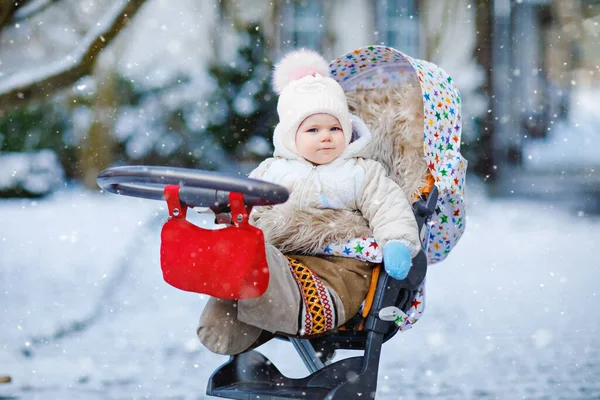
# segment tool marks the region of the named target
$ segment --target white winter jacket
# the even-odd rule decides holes
[[[353,130],[352,141],[338,158],[327,164],[316,166],[284,147],[277,128],[274,135],[274,157],[266,160],[250,173],[250,178],[260,179],[284,186],[290,191],[290,198],[286,203],[270,207],[256,207],[251,214],[251,222],[264,231],[266,239],[284,252],[316,253],[318,248],[332,241],[337,242],[349,240],[357,237],[372,236],[382,248],[388,241],[398,241],[407,245],[414,257],[421,250],[417,226],[411,207],[402,189],[388,177],[383,166],[374,160],[361,158],[356,155],[371,141],[371,133],[362,120],[353,116],[352,121]]]

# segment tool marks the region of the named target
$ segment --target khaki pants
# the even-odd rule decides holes
[[[270,275],[268,288],[264,294],[258,298],[233,301],[210,299],[201,315],[198,330],[198,335],[202,343],[211,351],[221,354],[237,354],[253,346],[264,331],[297,336],[309,336],[323,333],[341,325],[356,314],[365,298],[369,287],[372,270],[375,264],[343,257],[327,256],[285,255],[271,245],[266,244],[266,254]]]

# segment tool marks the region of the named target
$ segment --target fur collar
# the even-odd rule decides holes
[[[424,121],[423,106],[421,100],[421,87],[415,79],[399,87],[387,87],[376,90],[362,89],[346,92],[351,112],[356,112],[364,123],[371,128],[373,139],[370,143],[359,155],[367,159],[373,159],[380,162],[386,169],[390,178],[396,182],[404,191],[412,204],[418,198],[419,188],[426,185],[427,167],[424,156],[423,143]]]
[[[347,210],[321,209],[314,208],[301,210],[297,208],[293,200],[274,206],[257,207],[253,209],[250,218],[250,223],[263,231],[267,242],[273,245],[285,254],[296,253],[313,255],[318,253],[320,248],[329,243],[344,243],[348,240],[357,237],[371,237],[373,233],[368,223],[360,213]]]

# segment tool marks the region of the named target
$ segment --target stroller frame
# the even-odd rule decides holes
[[[212,374],[208,382],[207,395],[237,399],[350,399],[364,396],[375,397],[382,345],[402,329],[381,311],[389,306],[407,313],[422,288],[428,265],[442,261],[457,243],[465,229],[464,191],[467,162],[460,154],[461,106],[460,94],[451,78],[437,66],[426,61],[414,59],[392,48],[381,46],[367,46],[346,54],[330,63],[331,76],[340,83],[345,91],[376,88],[401,84],[407,79],[416,79],[421,88],[424,116],[423,154],[432,180],[429,194],[423,194],[412,206],[424,247],[413,260],[413,265],[405,280],[393,279],[379,266],[379,277],[374,277],[363,311],[352,318],[341,328],[318,337],[300,338],[280,336],[275,337],[291,342],[308,369],[310,375],[299,379],[286,378],[260,351],[252,350],[233,356]],[[180,186],[179,195],[183,205],[210,207],[216,214],[228,208],[229,192],[243,193],[246,206],[254,206],[278,204],[287,200],[289,194],[285,188],[267,182],[230,176],[212,172],[172,168],[130,166],[110,168],[100,173],[97,183],[105,190],[115,193],[160,200],[164,200],[162,186],[169,184]],[[331,363],[328,357],[337,349],[361,350],[364,354]]]
[[[364,395],[374,397],[376,391],[378,370],[382,345],[396,334],[400,328],[394,321],[381,318],[380,311],[387,307],[395,307],[407,313],[427,272],[427,260],[425,247],[415,257],[408,276],[403,280],[397,280],[391,277],[381,267],[374,291],[370,291],[373,297],[371,306],[363,322],[364,312],[360,312],[344,324],[344,328],[314,338],[275,337],[291,342],[305,364],[310,374],[306,378],[294,379],[286,377],[260,352],[253,350],[233,356],[212,374],[207,384],[207,395],[235,399],[347,399]],[[109,192],[151,199],[163,200],[161,185],[180,185],[180,195],[184,205],[210,207],[216,213],[228,210],[228,196],[230,192],[250,194],[245,204],[254,205],[276,204],[287,200],[287,189],[271,183],[238,177],[229,176],[213,172],[161,167],[128,166],[110,168],[100,173],[97,184]],[[438,198],[438,189],[434,185],[427,196],[423,195],[412,207],[422,237],[426,237],[429,227],[428,221],[434,212]],[[363,355],[330,363],[326,358],[337,349],[362,350]],[[364,329],[354,329],[362,324]]]
[[[310,374],[306,378],[294,379],[285,376],[260,352],[253,350],[233,356],[212,374],[208,382],[207,395],[241,400],[278,399],[350,399],[359,396],[375,396],[380,357],[382,345],[398,332],[398,326],[392,321],[381,320],[379,313],[383,308],[393,306],[407,312],[427,271],[427,260],[423,249],[413,260],[413,265],[407,277],[403,280],[397,280],[389,276],[382,267],[378,280],[371,309],[365,321],[363,330],[341,330],[311,339],[303,339],[281,336],[277,338],[290,341],[302,359]],[[437,188],[433,187],[429,196],[418,201],[412,206],[420,232],[424,227],[427,220],[434,212],[437,199]],[[363,355],[345,359],[326,365],[323,359],[335,349],[363,350]],[[358,314],[346,324],[351,325],[362,319],[362,315]]]

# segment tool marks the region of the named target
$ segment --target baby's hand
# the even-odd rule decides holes
[[[383,249],[383,257],[385,269],[388,274],[395,279],[402,280],[406,278],[412,265],[412,261],[411,252],[405,244],[398,242],[388,242]]]

